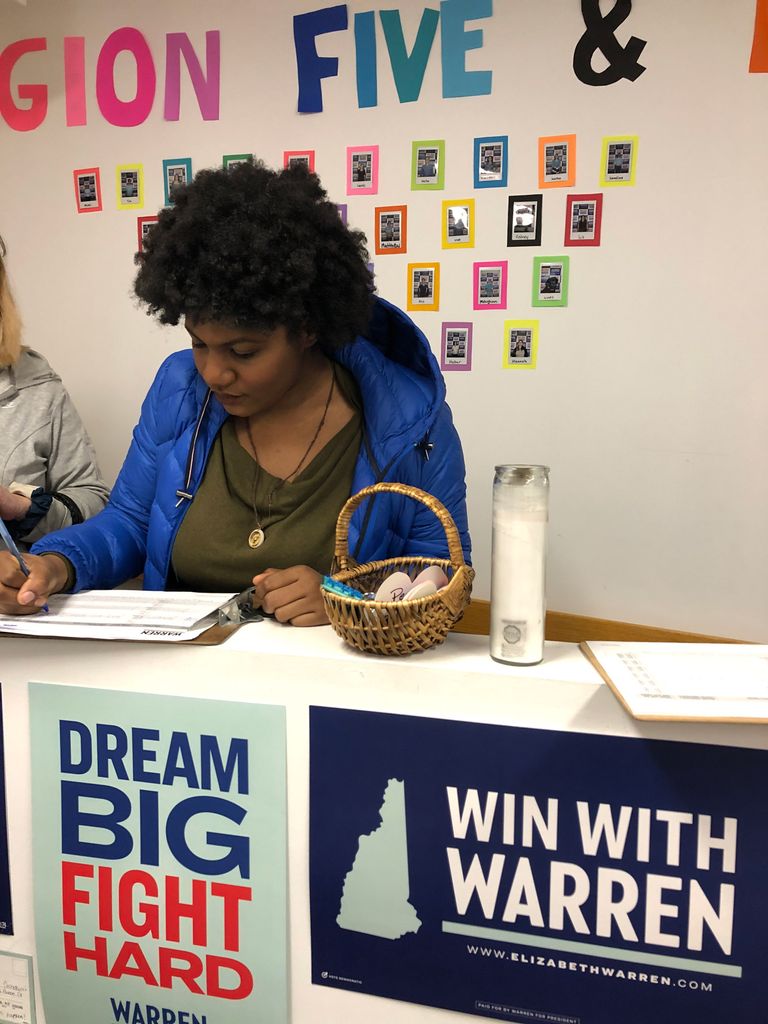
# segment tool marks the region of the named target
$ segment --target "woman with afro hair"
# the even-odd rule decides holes
[[[432,493],[450,510],[469,558],[463,455],[445,398],[445,384],[425,336],[403,312],[375,295],[363,233],[346,228],[316,176],[300,166],[276,172],[256,161],[228,170],[205,170],[174,192],[174,206],[162,210],[137,257],[136,295],[164,325],[183,324],[192,347],[167,357],[144,401],[131,446],[106,509],[87,523],[51,534],[32,548],[29,578],[25,581],[8,557],[0,556],[0,611],[35,612],[52,593],[115,586],[143,571],[145,588],[226,591],[254,586],[254,603],[279,620],[301,626],[326,623],[320,590],[321,575],[330,571],[337,515],[349,495],[377,481],[401,481]],[[349,528],[349,552],[360,562],[403,555],[448,557],[444,531],[433,514],[418,502],[385,493],[357,508]]]

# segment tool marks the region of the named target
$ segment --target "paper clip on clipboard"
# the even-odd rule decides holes
[[[223,626],[244,624],[250,622],[258,622],[263,621],[264,617],[260,610],[253,607],[252,598],[255,588],[252,586],[243,591],[221,606],[218,611],[218,625]]]

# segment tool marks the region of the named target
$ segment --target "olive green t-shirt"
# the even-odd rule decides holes
[[[294,480],[278,486],[281,480],[264,471],[238,441],[234,420],[227,418],[213,444],[203,478],[177,534],[172,553],[172,567],[179,589],[203,591],[240,591],[251,585],[253,576],[266,569],[308,565],[321,574],[329,573],[334,550],[335,528],[339,512],[349,496],[361,440],[361,416],[355,382],[345,370],[336,367],[340,387],[356,406],[354,415]],[[264,542],[256,550],[249,547],[248,537],[259,523],[265,534]],[[273,493],[269,512],[269,492]]]

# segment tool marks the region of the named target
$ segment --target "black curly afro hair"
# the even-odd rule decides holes
[[[174,206],[161,210],[157,224],[147,233],[142,251],[134,257],[139,268],[134,285],[137,296],[163,324],[177,325],[182,315],[200,323],[214,321],[254,330],[270,330],[282,325],[293,338],[306,330],[326,352],[341,347],[365,331],[371,316],[373,288],[364,233],[346,228],[316,175],[301,166],[275,172],[256,160],[229,169],[199,171],[193,182],[174,191]]]

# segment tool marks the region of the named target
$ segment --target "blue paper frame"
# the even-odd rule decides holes
[[[174,159],[163,159],[164,205],[169,206],[173,205],[173,200],[170,193],[169,180],[169,168],[184,166],[186,173],[186,185],[192,182],[192,164],[191,157]]]
[[[474,139],[473,173],[474,177],[474,188],[484,188],[507,187],[508,177],[508,136],[504,135],[480,137]],[[480,173],[481,146],[490,144],[502,144],[502,159],[501,176],[497,179],[481,180]]]

